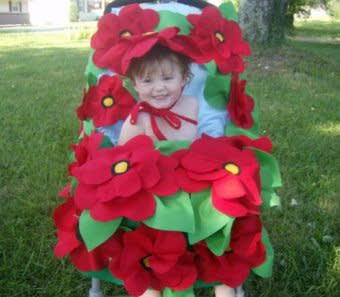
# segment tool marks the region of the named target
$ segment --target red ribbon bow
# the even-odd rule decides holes
[[[158,109],[153,107],[149,104],[143,101],[137,104],[132,108],[130,122],[133,125],[135,125],[137,121],[139,112],[146,112],[150,114],[150,121],[153,132],[159,140],[167,140],[163,133],[160,130],[158,126],[156,121],[156,117],[162,118],[168,125],[177,130],[181,128],[181,119],[191,123],[197,126],[197,121],[192,119],[176,113],[170,110],[174,106],[164,109]]]

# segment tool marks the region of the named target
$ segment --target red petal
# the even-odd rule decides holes
[[[58,230],[67,231],[73,231],[78,222],[78,219],[76,215],[76,210],[72,199],[68,199],[62,204],[55,208],[53,213],[54,223]]]
[[[248,208],[241,203],[241,199],[223,199],[223,197],[218,196],[213,189],[212,196],[212,203],[215,208],[221,212],[233,217],[239,217],[248,214]]]
[[[228,174],[226,177],[220,179],[213,182],[213,189],[216,194],[224,199],[232,199],[240,197],[242,197],[247,194],[246,193],[246,189],[242,182],[240,181],[238,177]]]
[[[129,294],[133,296],[140,296],[147,290],[150,285],[150,277],[149,273],[145,270],[145,271],[141,269],[136,271],[131,271],[131,274],[127,276],[124,280],[124,283],[125,287]]]
[[[77,208],[80,210],[88,209],[92,207],[96,202],[96,187],[94,186],[83,184],[78,184],[75,190],[74,198],[74,202]]]
[[[112,174],[111,170],[112,164],[109,160],[102,158],[104,159],[91,160],[87,162],[83,165],[81,167],[73,168],[72,173],[78,180],[80,183],[84,183],[90,185],[96,185],[101,184],[107,181],[112,178]]]
[[[166,196],[174,194],[178,191],[179,187],[179,185],[176,180],[174,168],[175,168],[177,161],[176,159],[169,157],[162,156],[158,161],[159,171],[161,175],[159,181],[155,186],[150,189],[151,192],[161,196]]]
[[[156,204],[152,195],[146,192],[140,192],[130,197],[122,198],[117,198],[109,202],[103,203],[97,203],[91,210],[91,216],[96,220],[103,221],[107,221],[115,219],[123,216],[136,221],[142,221],[152,216],[155,212]]]
[[[176,171],[176,177],[177,181],[180,185],[183,191],[191,193],[195,192],[199,192],[203,190],[209,186],[209,183],[202,181],[197,181],[189,178],[186,171],[182,168],[178,168]]]
[[[81,244],[77,238],[76,239],[75,233],[71,232],[58,232],[58,241],[54,248],[54,253],[56,257],[63,257],[69,254]]]

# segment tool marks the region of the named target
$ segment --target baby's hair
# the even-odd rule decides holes
[[[130,78],[133,81],[135,77],[143,77],[146,73],[146,68],[151,66],[158,65],[162,66],[162,62],[171,60],[170,61],[179,66],[184,79],[187,81],[191,78],[192,74],[190,68],[191,60],[187,57],[173,51],[166,47],[160,45],[156,45],[145,55],[142,57],[133,59],[127,72],[126,76]]]

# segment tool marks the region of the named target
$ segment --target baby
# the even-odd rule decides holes
[[[184,56],[178,54],[163,46],[155,45],[145,56],[133,60],[129,68],[127,75],[132,81],[135,89],[139,96],[139,101],[123,124],[118,144],[123,144],[136,135],[144,134],[151,137],[154,140],[186,140],[193,141],[196,136],[197,128],[198,104],[195,97],[182,95],[183,90],[190,77],[190,60]]]
[[[183,90],[191,75],[190,68],[190,60],[184,56],[178,54],[163,46],[156,45],[145,56],[133,60],[128,71],[127,75],[132,81],[135,89],[139,96],[139,101],[123,124],[118,142],[118,144],[123,144],[132,138],[138,135],[144,134],[150,137],[155,141],[160,140],[186,140],[193,141],[196,137],[197,129],[198,103],[195,97],[182,95]],[[215,286],[215,297],[234,297],[234,289],[224,285]],[[157,291],[148,289],[141,297],[160,297],[161,293]]]

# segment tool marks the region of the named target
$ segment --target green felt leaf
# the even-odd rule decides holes
[[[260,165],[261,187],[265,189],[280,187],[282,186],[282,184],[279,166],[277,160],[271,155],[270,154],[260,150],[254,149],[253,149],[260,164]]]
[[[105,136],[104,136],[102,141],[99,147],[102,148],[108,148],[113,147],[113,145],[109,137]]]
[[[95,86],[97,83],[97,78],[93,73],[89,73],[87,76],[87,84],[88,88],[90,86]]]
[[[181,14],[168,11],[159,11],[160,19],[159,23],[155,30],[156,32],[160,32],[162,30],[167,28],[177,26],[180,30],[180,34],[187,35],[189,34],[191,25],[190,24],[187,20],[185,16]]]
[[[200,289],[201,288],[210,288],[215,286],[222,283],[217,282],[209,282],[211,283],[205,282],[203,281],[198,279],[195,283],[194,286],[194,288]]]
[[[264,227],[262,230],[262,241],[266,247],[266,259],[264,263],[257,267],[252,269],[253,272],[262,277],[267,278],[271,276],[272,274],[272,269],[274,257],[274,251],[272,246],[269,240],[269,236],[267,231]]]
[[[78,182],[76,178],[72,177],[71,178],[71,185],[70,192],[70,196],[73,196],[76,188],[78,184]]]
[[[211,252],[218,256],[221,256],[229,246],[231,231],[234,220],[233,218],[231,221],[226,224],[223,228],[212,235],[206,239],[206,242]]]
[[[138,98],[138,95],[134,87],[134,85],[130,78],[126,78],[124,80],[123,78],[122,84],[123,86],[134,98]]]
[[[89,77],[90,74],[96,78],[97,80],[98,75],[99,75],[107,70],[100,68],[98,68],[93,62],[93,56],[94,50],[92,49],[88,58],[88,62],[86,66],[85,73],[86,77]]]
[[[70,162],[75,162],[75,153],[72,151],[70,154],[69,158]]]
[[[169,288],[164,288],[162,292],[162,296],[165,297],[195,297],[193,287],[192,287],[185,290],[177,291],[175,291]]]
[[[219,109],[226,109],[229,98],[230,84],[231,76],[220,75],[216,74],[218,75],[208,75],[205,86],[204,93],[205,98],[208,104],[213,107]]]
[[[273,189],[262,189],[261,194],[262,200],[263,198],[263,203],[261,207],[261,210],[263,210],[267,209],[271,207],[278,207],[281,211],[281,200],[279,196],[277,195]]]
[[[215,62],[213,61],[210,62],[206,64],[204,64],[204,65],[206,69],[210,75],[215,75],[217,71],[217,66]]]
[[[175,141],[172,140],[168,141],[155,141],[155,148],[160,150],[162,154],[166,155],[170,155],[176,151],[184,148],[188,148],[190,145],[191,144],[190,141]]]
[[[194,215],[189,196],[187,192],[178,191],[175,195],[167,197],[160,198],[155,196],[156,203],[157,203],[155,215],[143,222],[148,226],[156,229],[165,230],[172,230],[186,232],[194,232],[195,228],[195,224]]]
[[[228,216],[220,212],[214,208],[211,202],[210,189],[197,193],[191,193],[191,200],[195,216],[195,232],[187,234],[191,245],[197,242],[210,236],[234,220],[234,218]]]
[[[219,6],[219,9],[224,17],[227,19],[232,20],[236,22],[238,22],[238,14],[232,2],[228,1],[223,3]]]
[[[230,136],[244,135],[250,137],[248,138],[255,139],[259,137],[259,136],[258,132],[253,129],[254,128],[248,129],[244,129],[237,126],[230,120],[229,120],[226,126],[225,135]]]
[[[111,235],[115,233],[121,222],[123,218],[119,218],[108,222],[103,222],[95,221],[91,216],[88,210],[84,210],[79,219],[79,227],[80,233],[84,241],[88,251],[92,250],[108,239]],[[97,231],[100,230],[100,232]]]
[[[94,130],[94,128],[93,121],[90,119],[86,119],[88,120],[84,120],[83,123],[84,130],[86,135],[90,135]]]
[[[93,271],[85,272],[81,272],[85,277],[92,278],[96,278],[100,280],[109,282],[113,283],[117,285],[123,285],[123,281],[114,277],[110,272],[108,268],[105,269],[100,271]]]

